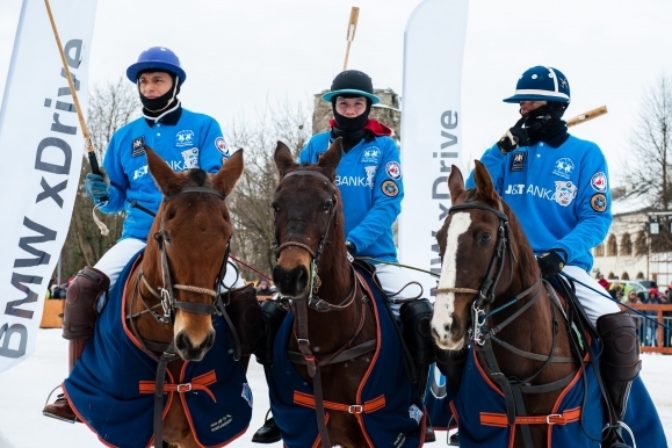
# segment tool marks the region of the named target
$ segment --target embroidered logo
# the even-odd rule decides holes
[[[225,158],[229,158],[230,154],[225,141],[223,137],[217,137],[215,140],[215,145],[217,149]]]
[[[140,136],[133,139],[131,145],[132,152],[131,155],[133,157],[137,157],[144,154],[145,138],[144,136]]]
[[[527,156],[527,152],[514,152],[512,155],[510,169],[512,172],[517,171],[522,171],[525,169]]]
[[[377,170],[377,166],[373,165],[374,166],[366,166],[365,168],[367,185],[372,189],[374,188],[374,178]]]
[[[559,158],[555,163],[554,167],[553,174],[557,175],[565,179],[569,179],[570,175],[571,175],[575,168],[574,162],[569,158]]]
[[[596,172],[591,178],[591,185],[593,189],[599,192],[604,192],[607,188],[607,178],[605,172]]]
[[[399,163],[395,161],[391,161],[386,164],[386,169],[387,175],[391,178],[396,180],[397,179],[401,177],[401,169]]]
[[[178,147],[192,146],[194,139],[194,132],[191,130],[181,130],[176,133],[176,140],[175,145]]]
[[[605,194],[601,193],[597,193],[592,196],[590,202],[591,208],[597,212],[601,213],[607,210],[607,199]]]
[[[379,164],[381,156],[381,150],[375,146],[370,147],[365,149],[360,160],[362,164]]]
[[[187,169],[195,168],[199,168],[199,163],[198,159],[199,155],[199,149],[195,147],[187,149],[181,153],[184,163],[184,168]]]
[[[387,180],[382,183],[381,187],[382,193],[389,197],[395,197],[399,194],[399,189],[395,181],[389,180]]]
[[[556,188],[554,196],[556,202],[562,206],[569,206],[577,194],[577,187],[570,181],[555,181]]]

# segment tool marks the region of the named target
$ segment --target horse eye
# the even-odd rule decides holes
[[[487,245],[492,240],[492,236],[490,233],[482,232],[484,233],[480,233],[478,237],[478,243],[481,245]]]
[[[176,211],[174,207],[170,207],[166,212],[165,216],[167,220],[170,220],[174,218],[176,214]]]
[[[321,207],[321,211],[329,211],[332,209],[333,205],[333,200],[330,199],[323,202]]]

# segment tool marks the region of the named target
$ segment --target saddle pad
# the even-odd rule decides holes
[[[153,387],[158,363],[131,340],[122,322],[124,311],[123,289],[134,263],[141,257],[139,253],[126,267],[110,293],[107,303],[96,323],[94,335],[73,371],[64,383],[64,391],[74,411],[107,445],[134,448],[148,446],[153,440]],[[233,360],[228,331],[221,318],[217,317],[212,319],[216,332],[216,342],[201,362],[185,362],[178,379],[166,372],[164,389],[181,383],[184,392],[164,391],[164,414],[172,400],[182,400],[193,433],[200,444],[206,447],[223,446],[246,431],[251,418],[252,396],[241,364]]]

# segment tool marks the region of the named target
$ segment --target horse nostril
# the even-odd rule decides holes
[[[180,332],[176,335],[175,340],[175,345],[177,350],[182,351],[186,350],[188,348],[189,344],[188,340],[186,336],[183,332]]]

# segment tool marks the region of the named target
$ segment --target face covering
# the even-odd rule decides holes
[[[565,141],[568,136],[566,123],[561,118],[567,106],[559,103],[550,103],[532,111],[527,115],[525,123],[525,129],[529,138],[529,144],[533,144],[537,142],[542,141],[556,148]]]
[[[336,111],[336,99],[332,99],[332,109],[336,125],[332,130],[332,134],[334,138],[341,137],[343,138],[344,149],[346,152],[357,144],[365,136],[365,126],[368,121],[372,103],[367,98],[367,106],[364,112],[358,116],[352,118],[343,116]]]
[[[171,89],[163,95],[159,97],[151,99],[146,97],[140,93],[140,99],[147,115],[156,115],[160,114],[172,106],[180,89],[178,84],[176,75],[170,74],[173,81],[173,88]]]

